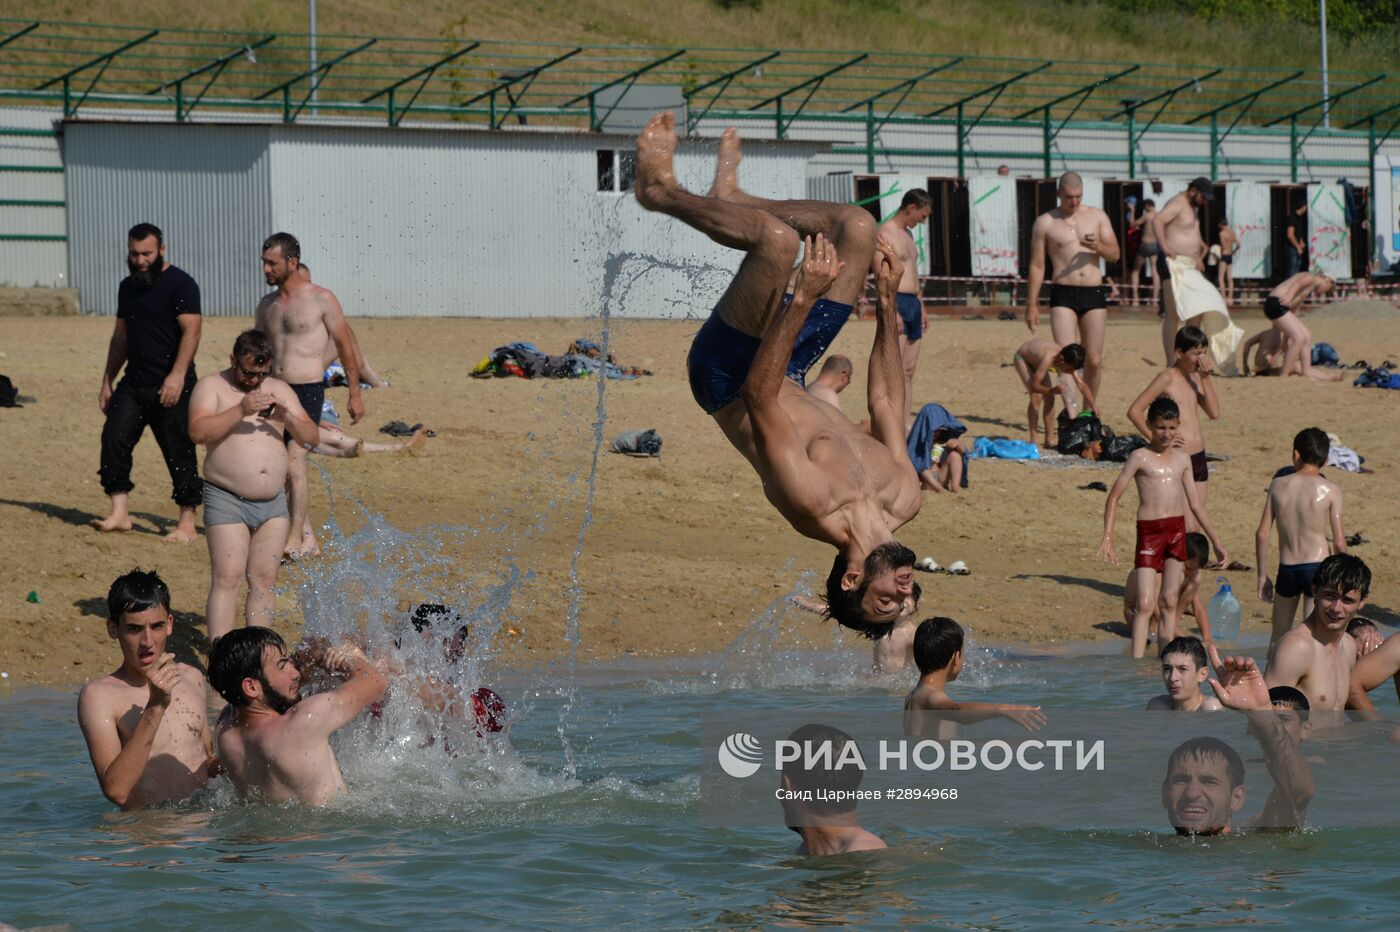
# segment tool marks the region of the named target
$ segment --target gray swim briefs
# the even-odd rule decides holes
[[[255,531],[268,521],[288,517],[285,489],[280,490],[274,498],[263,500],[246,499],[205,479],[203,492],[204,512],[204,523],[206,527],[229,524],[244,524],[251,530]]]

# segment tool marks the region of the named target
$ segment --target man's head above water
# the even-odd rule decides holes
[[[915,552],[895,541],[890,541],[876,547],[867,555],[861,568],[852,568],[850,559],[843,553],[837,554],[827,581],[826,593],[828,617],[870,639],[878,639],[888,633],[900,618],[906,602],[914,593],[913,568],[916,558]]]

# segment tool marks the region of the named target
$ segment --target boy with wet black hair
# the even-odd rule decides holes
[[[1322,561],[1313,578],[1314,609],[1301,623],[1271,645],[1265,679],[1268,686],[1294,686],[1306,694],[1313,711],[1341,713],[1345,706],[1357,657],[1356,642],[1346,631],[1349,622],[1365,606],[1372,574],[1362,559],[1340,552]]]
[[[1209,673],[1206,648],[1200,639],[1189,636],[1175,637],[1160,651],[1161,669],[1166,693],[1149,700],[1146,710],[1203,711],[1218,711],[1222,707],[1217,700],[1204,694],[1200,689]]]
[[[1193,325],[1185,325],[1175,335],[1175,363],[1158,374],[1127,410],[1128,418],[1144,437],[1151,438],[1149,407],[1164,394],[1174,401],[1177,408],[1179,448],[1189,456],[1192,476],[1203,506],[1207,499],[1209,475],[1202,429],[1198,409],[1213,421],[1221,416],[1221,408],[1212,382],[1213,368],[1209,339],[1203,330]],[[1188,515],[1188,531],[1196,529]]]
[[[1027,410],[1029,439],[1032,444],[1036,442],[1038,418],[1042,423],[1045,446],[1054,447],[1057,440],[1051,436],[1055,428],[1054,408],[1057,395],[1065,398],[1065,416],[1072,418],[1079,415],[1081,398],[1084,406],[1099,415],[1093,393],[1078,372],[1084,366],[1085,352],[1079,343],[1071,343],[1064,346],[1043,338],[1033,338],[1020,345],[1012,359],[1023,386],[1030,395]],[[1058,385],[1051,377],[1052,372],[1058,377]]]
[[[884,841],[859,825],[854,798],[845,794],[855,794],[865,773],[854,761],[845,759],[844,749],[855,741],[850,735],[834,727],[821,724],[808,724],[797,729],[787,737],[805,750],[796,760],[785,762],[781,771],[779,796],[784,812],[785,824],[803,839],[796,853],[805,856],[822,856],[886,848]],[[805,747],[818,748],[824,745],[831,747],[831,755],[810,760]],[[837,762],[829,767],[823,761]]]
[[[1342,518],[1342,490],[1320,473],[1329,453],[1329,438],[1320,428],[1303,429],[1295,437],[1293,445],[1293,472],[1274,478],[1269,487],[1256,538],[1256,558],[1258,569],[1258,593],[1261,600],[1273,603],[1271,645],[1284,636],[1293,626],[1300,600],[1305,618],[1312,610],[1314,577],[1322,561],[1331,553],[1345,553],[1347,549]],[[1270,529],[1277,520],[1280,557],[1275,580],[1270,580],[1267,570]]]
[[[1358,655],[1363,657],[1382,645],[1383,639],[1378,628],[1370,619],[1361,617],[1354,617],[1348,625],[1347,632],[1357,643]]]
[[[1183,615],[1189,607],[1195,617],[1204,643],[1212,643],[1210,622],[1206,606],[1200,595],[1200,569],[1210,564],[1210,547],[1208,539],[1202,534],[1193,532],[1186,534],[1186,557],[1183,577],[1173,617],[1164,618],[1159,596],[1149,628],[1149,642],[1155,641],[1165,643],[1177,637]],[[1129,574],[1125,583],[1123,601],[1124,623],[1131,626],[1137,609],[1138,593],[1137,575],[1135,570]],[[1157,577],[1158,588],[1162,578],[1160,573]]]
[[[909,734],[924,734],[925,718],[931,727],[929,734],[936,730],[939,717],[921,715],[925,710],[961,713],[953,719],[965,723],[1002,716],[1018,723],[1028,731],[1036,731],[1045,724],[1046,719],[1039,706],[1018,705],[986,702],[957,702],[947,694],[947,685],[959,677],[964,665],[964,633],[960,625],[951,618],[939,616],[922,621],[916,630],[914,640],[914,656],[921,677],[905,701],[905,731]]]

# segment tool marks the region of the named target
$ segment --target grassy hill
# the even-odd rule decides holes
[[[1172,7],[1172,12],[1146,12],[1137,0],[712,0],[668,0],[663,4],[626,0],[517,0],[507,3],[484,0],[318,0],[318,28],[323,33],[468,37],[610,44],[882,50],[1134,62],[1166,62],[1248,67],[1319,67],[1318,29],[1291,7],[1317,9],[1298,0],[1246,0],[1239,15],[1208,18],[1200,13],[1233,9],[1237,5],[1196,0],[1154,0],[1153,7]],[[0,0],[0,16],[192,28],[306,32],[305,0],[238,0],[215,4],[192,4],[179,0]],[[1396,28],[1368,28],[1356,36],[1333,35],[1330,51],[1332,69],[1400,70]],[[1346,9],[1362,0],[1332,0],[1332,6]]]

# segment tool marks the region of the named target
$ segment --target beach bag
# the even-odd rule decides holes
[[[0,407],[18,407],[18,393],[10,378],[4,375],[0,375]]]
[[[1311,353],[1311,364],[1315,366],[1334,367],[1339,367],[1341,363],[1340,356],[1333,346],[1324,342],[1320,342],[1313,345]]]
[[[1094,443],[1100,443],[1105,439],[1104,429],[1098,417],[1089,412],[1082,413],[1079,417],[1072,419],[1065,418],[1062,412],[1058,422],[1058,435],[1057,452],[1067,455],[1077,455]]]
[[[1121,435],[1108,438],[1103,444],[1100,459],[1115,462],[1125,462],[1132,452],[1147,445],[1147,441],[1139,435]]]

